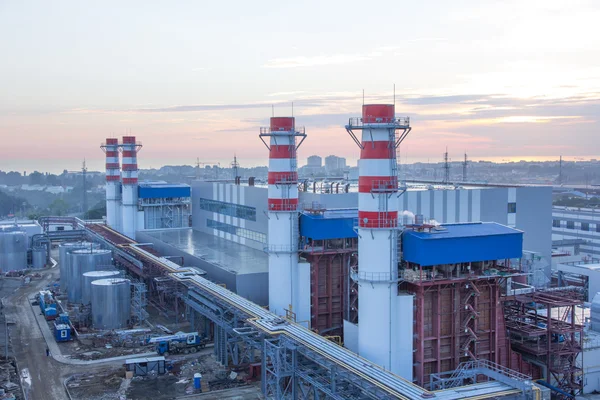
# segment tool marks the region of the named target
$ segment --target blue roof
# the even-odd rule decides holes
[[[315,240],[322,240],[348,238],[356,238],[357,234],[354,229],[354,222],[358,216],[358,209],[331,209],[319,214],[306,213],[302,213],[300,217],[300,235],[307,238]]]
[[[191,189],[189,185],[185,184],[158,183],[154,182],[146,182],[148,183],[141,182],[138,187],[138,198],[170,198],[191,197]]]
[[[425,266],[471,262],[520,258],[522,254],[522,248],[523,232],[494,222],[484,222],[482,223],[450,224],[441,225],[439,230],[432,230],[432,232],[419,232],[411,230],[404,231],[402,237],[403,256],[404,260]]]

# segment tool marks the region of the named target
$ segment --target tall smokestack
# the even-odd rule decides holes
[[[298,265],[298,191],[297,184],[298,180],[297,169],[296,151],[306,136],[303,128],[296,129],[294,117],[271,117],[269,128],[261,128],[259,136],[269,150],[268,189],[268,242],[269,264],[269,310],[279,315],[285,315],[285,310],[293,311],[297,303],[297,292],[294,288]],[[296,137],[302,137],[300,143],[296,144]],[[265,142],[265,137],[269,138],[269,143]]]
[[[118,138],[107,138],[105,143],[100,146],[106,155],[105,169],[106,167],[106,217],[107,225],[116,230],[121,230],[121,211],[120,204],[121,200],[120,185],[120,170],[118,148]]]
[[[410,343],[412,349],[412,338],[398,338],[398,324],[412,324],[412,320],[408,321],[399,321],[397,302],[398,262],[398,179],[396,155],[396,148],[410,131],[408,119],[396,119],[394,105],[363,105],[362,118],[352,118],[346,128],[361,150],[359,165],[358,250],[358,270],[352,273],[353,278],[359,283],[358,308],[358,350],[360,355],[392,372],[408,371],[411,375],[413,352],[400,353],[398,340]],[[354,134],[353,130],[363,130],[360,139]]]
[[[135,136],[124,136],[122,139],[121,150],[122,148],[122,230],[123,234],[135,240],[135,234],[137,227],[138,173],[137,158],[137,152],[141,145],[137,143]]]

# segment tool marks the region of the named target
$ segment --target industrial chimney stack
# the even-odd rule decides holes
[[[124,136],[121,143],[122,155],[122,233],[130,238],[135,239],[135,235],[137,227],[138,176],[137,155],[137,151],[141,148],[141,144],[137,143],[135,136]]]
[[[268,189],[268,242],[269,264],[269,310],[279,315],[285,315],[285,310],[292,310],[295,306],[298,295],[294,281],[297,274],[298,264],[298,193],[297,184],[298,180],[297,169],[296,151],[306,136],[304,128],[295,128],[295,119],[291,117],[272,117],[270,121],[270,126],[260,129],[260,138],[269,150]],[[300,143],[296,144],[296,137],[301,137]],[[264,138],[269,138],[268,144]]]
[[[398,307],[398,235],[399,231],[398,216],[398,179],[396,153],[397,147],[410,130],[408,118],[399,119],[395,117],[394,105],[378,105],[363,105],[362,118],[351,118],[346,128],[361,150],[359,166],[358,239],[358,271],[351,271],[351,277],[359,283],[358,308],[358,347],[359,355],[396,373],[406,377],[412,375],[412,337],[398,338],[398,324],[412,324],[412,318],[401,322]],[[402,352],[402,342],[410,347],[407,351]],[[362,130],[362,135],[358,138],[353,131]],[[412,310],[408,315],[412,316]]]
[[[117,138],[107,138],[105,143],[100,146],[106,154],[106,162],[105,166],[106,170],[106,216],[108,226],[116,230],[121,230],[121,203],[120,180],[120,174],[119,155],[118,153],[119,147]]]

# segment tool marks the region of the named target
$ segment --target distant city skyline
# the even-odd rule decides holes
[[[92,170],[103,170],[104,157],[98,145],[107,138],[135,134],[144,145],[139,157],[140,169],[194,163],[196,158],[229,164],[235,152],[242,166],[266,165],[268,153],[258,138],[259,126],[266,126],[274,105],[275,116],[291,115],[292,109],[298,125],[305,126],[308,136],[299,151],[299,156],[336,154],[346,158],[349,165],[355,165],[360,151],[343,129],[349,118],[360,116],[363,95],[366,103],[395,102],[398,116],[410,116],[413,130],[402,146],[400,163],[438,161],[447,145],[452,158],[459,159],[466,150],[471,160],[544,160],[573,157],[596,158],[600,151],[600,36],[593,31],[600,17],[600,5],[593,1],[506,1],[493,3],[472,1],[413,3],[374,1],[368,7],[379,12],[363,13],[364,1],[308,1],[299,3],[269,1],[217,3],[182,1],[175,5],[165,2],[27,2],[10,1],[0,2],[0,33],[5,39],[0,46],[5,62],[0,63],[0,136],[3,140],[0,155],[0,170],[60,172],[79,168],[84,157]]]

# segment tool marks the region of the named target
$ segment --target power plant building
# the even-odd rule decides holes
[[[363,105],[362,116],[350,120],[346,128],[359,148],[358,182],[345,181],[341,189],[318,193],[310,182],[297,180],[297,150],[307,135],[292,117],[273,117],[259,135],[269,153],[268,179],[257,186],[253,177],[247,183],[194,180],[192,187],[150,182],[136,184],[137,219],[134,234],[139,243],[153,243],[151,252],[137,248],[133,252],[149,259],[156,252],[170,256],[178,265],[165,259],[161,264],[201,270],[207,279],[265,308],[275,316],[293,320],[320,335],[343,340],[344,346],[378,366],[428,390],[450,389],[452,379],[463,382],[473,378],[446,375],[469,363],[484,363],[486,368],[512,368],[561,388],[577,384],[577,345],[557,355],[517,344],[530,341],[531,331],[526,331],[527,305],[535,303],[530,294],[536,292],[527,274],[521,273],[524,251],[551,259],[551,187],[518,187],[466,184],[456,185],[401,182],[397,169],[396,150],[411,130],[409,118],[396,116],[393,104]],[[158,292],[181,300],[184,292],[170,293],[164,275],[153,278]],[[571,306],[568,300],[544,303],[548,298],[540,296],[540,304],[546,304],[549,316],[556,304]],[[542,288],[551,280],[550,263],[542,269]],[[129,214],[122,199],[122,227],[127,227]],[[551,348],[552,334],[537,340]],[[571,328],[570,343],[577,339],[579,326]],[[558,363],[566,367],[562,372],[549,365]],[[183,225],[191,213],[190,228]],[[182,207],[174,212],[172,200]],[[176,279],[188,280],[183,271]],[[192,321],[194,330],[202,328]]]

